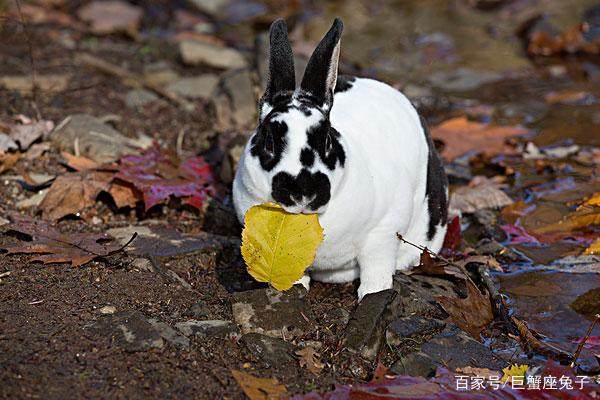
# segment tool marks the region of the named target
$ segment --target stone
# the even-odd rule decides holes
[[[391,288],[383,291],[366,295],[353,313],[347,325],[343,342],[346,348],[352,352],[360,354],[364,358],[370,360],[374,360],[378,353],[383,340],[385,328],[396,313],[398,306],[398,301],[397,292]]]
[[[140,257],[135,259],[131,262],[131,266],[141,271],[154,272],[155,272],[155,269],[150,260],[146,258]]]
[[[473,90],[485,84],[491,83],[503,79],[501,74],[489,71],[478,71],[467,68],[456,68],[449,71],[441,71],[433,73],[429,77],[429,81],[433,86],[446,91],[454,91],[459,92]]]
[[[212,337],[234,338],[238,338],[240,334],[239,328],[234,324],[229,321],[223,320],[206,320],[202,321],[196,320],[188,320],[188,321],[177,323],[175,326],[184,336],[198,336],[203,338]]]
[[[435,375],[437,368],[435,362],[427,355],[421,352],[413,352],[401,357],[390,367],[390,371],[395,374],[400,375],[419,376],[428,378]]]
[[[386,340],[389,346],[398,346],[402,343],[403,339],[418,336],[425,336],[437,331],[441,330],[446,326],[445,322],[437,319],[425,318],[413,315],[410,316],[397,318],[388,325],[386,332]]]
[[[474,339],[455,325],[448,325],[446,329],[440,333],[436,335],[430,340],[422,344],[421,351],[430,358],[437,364],[452,370],[460,367],[469,366],[494,370],[500,370],[508,366],[508,362],[498,357],[488,348]]]
[[[112,162],[127,154],[139,154],[139,147],[148,147],[145,141],[128,138],[124,136],[108,124],[103,123],[100,119],[87,114],[76,114],[68,117],[60,123],[50,136],[52,141],[60,150],[72,153],[76,153],[75,146],[79,151],[80,155],[87,157],[99,163]]]
[[[186,97],[197,99],[201,98],[204,99],[208,99],[213,93],[217,85],[219,80],[217,76],[213,74],[206,74],[194,77],[187,77],[176,80],[170,83],[166,88],[167,90]]]
[[[70,79],[70,75],[60,74],[49,74],[47,75],[36,75],[35,84],[38,89],[42,92],[53,93],[64,91],[67,87]],[[0,86],[2,86],[9,90],[16,90],[24,94],[31,93],[33,89],[33,81],[30,75],[3,75],[0,79]]]
[[[134,89],[129,91],[126,95],[125,100],[126,105],[131,108],[137,108],[143,106],[152,102],[158,99],[157,95],[150,91],[145,89]]]
[[[289,365],[290,363],[295,361],[294,353],[296,349],[294,345],[281,339],[258,333],[249,333],[241,336],[241,342],[247,347],[249,351],[261,360],[266,363],[269,367]]]
[[[189,3],[194,7],[200,11],[206,14],[213,16],[217,16],[221,10],[223,10],[229,3],[230,5],[231,0],[189,0]]]
[[[179,78],[180,76],[176,71],[172,69],[169,63],[165,61],[160,61],[146,65],[143,72],[145,80],[150,83],[155,85],[162,86],[167,84]]]
[[[255,87],[253,80],[252,72],[246,69],[225,72],[221,76],[220,90],[218,92],[214,103],[217,116],[217,126],[225,128],[233,127],[240,128],[248,128],[255,125],[257,117],[257,99],[255,93]]]
[[[190,340],[186,337],[177,333],[172,327],[165,323],[161,322],[154,318],[153,318],[148,320],[148,321],[157,331],[163,339],[177,347],[184,348],[188,348],[190,345]]]
[[[116,307],[114,306],[105,306],[97,310],[102,314],[112,314],[116,313]]]
[[[156,348],[160,349],[164,346],[164,342],[158,331],[147,320],[143,314],[138,311],[124,311],[113,314],[102,315],[96,322],[86,327],[88,331],[96,335],[105,337],[115,344],[130,352],[144,351],[152,348]]]
[[[12,138],[4,133],[0,133],[0,152],[4,153],[9,151],[10,150],[16,150],[19,148],[17,144],[12,140]]]
[[[203,318],[208,316],[208,310],[204,301],[199,301],[195,303],[186,311],[185,310],[184,316],[189,317],[193,318],[191,319],[196,319]]]
[[[302,335],[310,329],[313,315],[306,298],[307,290],[300,285],[296,285],[283,293],[271,288],[264,288],[234,293],[231,300],[234,322],[241,326],[241,330],[245,334],[255,332],[270,336],[288,339]]]
[[[182,40],[179,45],[180,54],[184,63],[190,65],[205,65],[216,68],[227,69],[243,68],[247,66],[247,62],[243,55],[238,51],[232,48],[222,47],[207,43],[191,40]]]

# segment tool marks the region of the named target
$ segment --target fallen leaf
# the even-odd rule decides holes
[[[587,255],[593,255],[600,254],[600,238],[598,238],[585,250],[584,254]]]
[[[463,299],[461,298],[454,298],[443,296],[437,296],[436,299],[449,315],[451,320],[462,329],[471,334],[472,337],[479,340],[482,329],[491,322],[493,321],[493,314],[489,298],[481,294],[481,293],[471,280],[467,278],[466,282],[467,288],[467,297]]]
[[[527,52],[532,55],[537,55],[548,56],[566,53],[566,54],[585,53],[595,55],[600,54],[600,40],[597,35],[586,35],[590,28],[589,23],[585,22],[574,25],[561,34],[553,34],[544,30],[536,31],[531,34],[527,46]]]
[[[258,378],[244,372],[233,370],[229,370],[239,385],[250,400],[269,400],[280,399],[288,395],[285,385],[280,384],[276,378]]]
[[[124,156],[120,161],[116,178],[128,183],[141,192],[146,210],[158,204],[166,202],[171,196],[181,198],[183,203],[198,209],[202,209],[203,204],[209,197],[214,195],[215,191],[213,186],[214,176],[211,168],[202,157],[192,157],[181,161],[173,152],[160,148],[157,144],[143,151],[140,155],[132,155]]]
[[[81,171],[94,169],[98,168],[100,164],[86,157],[80,156],[76,156],[64,151],[60,153],[65,160],[68,167],[76,171]]]
[[[427,275],[436,276],[436,275],[454,277],[461,279],[466,279],[467,275],[466,272],[462,266],[450,264],[442,260],[434,260],[429,253],[430,252],[422,251],[420,258],[420,265],[407,272],[407,274],[420,273]]]
[[[582,205],[574,212],[569,214],[560,221],[539,227],[533,232],[541,234],[552,232],[569,232],[575,230],[587,228],[596,225],[600,225],[600,207],[594,206]]]
[[[514,149],[505,144],[506,139],[512,137],[527,134],[528,130],[520,127],[510,126],[501,126],[471,121],[464,117],[458,117],[445,121],[431,129],[432,138],[445,142],[441,155],[448,160],[452,160],[468,152],[473,151],[490,155],[501,153],[511,154],[515,153]]]
[[[280,207],[271,203],[253,206],[246,212],[243,231],[241,252],[249,272],[256,280],[269,283],[278,290],[287,290],[301,277],[314,260],[318,247],[323,240],[323,230],[320,225],[316,214],[291,214],[286,212]]]
[[[305,367],[312,373],[316,375],[320,374],[326,365],[322,363],[318,360],[319,355],[313,347],[306,347],[302,349],[295,352],[300,356],[299,363],[301,367]]]
[[[57,220],[66,216],[74,214],[77,215],[95,203],[96,198],[101,191],[107,191],[114,174],[110,172],[90,171],[85,172],[71,173],[67,173],[56,178],[50,187],[46,196],[39,207],[42,211],[44,218],[50,220]]]
[[[456,215],[448,224],[448,226],[444,240],[443,245],[444,249],[454,250],[460,245],[461,241],[461,233],[460,218]]]
[[[545,97],[545,101],[550,104],[569,104],[574,105],[591,104],[596,101],[594,97],[591,93],[583,91],[565,90],[566,91],[554,92],[548,93]]]
[[[450,197],[450,202],[449,209],[455,212],[472,213],[480,209],[499,208],[513,204],[513,200],[500,189],[503,184],[495,180],[482,177],[476,177],[466,186],[460,187],[453,191]]]
[[[384,381],[384,380],[394,376],[386,366],[380,362],[379,361],[373,374],[373,376],[371,382],[380,382]]]
[[[96,34],[108,34],[118,32],[127,33],[134,37],[139,28],[143,14],[143,10],[139,7],[131,5],[125,2],[116,0],[111,0],[107,1],[94,1],[80,8],[77,13],[78,17],[91,24],[91,31]]]
[[[584,205],[595,206],[600,206],[600,192],[596,192],[591,198],[587,200],[583,203]]]
[[[113,242],[113,238],[105,234],[99,233],[62,233],[54,226],[45,221],[39,220],[34,220],[16,215],[9,215],[11,221],[10,230],[27,235],[30,240],[22,241],[18,244],[2,247],[10,254],[40,254],[30,259],[30,261],[38,261],[44,264],[55,263],[69,263],[75,266],[81,266],[99,257],[104,257],[119,251],[124,247],[120,244]]]
[[[140,192],[136,190],[133,186],[125,182],[121,182],[118,180],[114,180],[111,184],[108,192],[113,199],[117,208],[129,207],[134,208],[137,202],[142,200],[142,196]]]
[[[21,157],[21,153],[17,152],[15,153],[6,153],[4,154],[0,153],[0,173],[6,172],[7,171],[11,169],[17,162]]]
[[[466,366],[467,367],[457,368],[456,372],[462,375],[465,375],[477,377],[483,377],[486,379],[494,378],[497,380],[500,376],[500,372],[496,371],[485,368],[481,368]]]
[[[509,381],[512,377],[524,378],[529,367],[528,365],[524,364],[520,365],[516,364],[512,364],[511,366],[502,369],[503,375],[501,381],[505,382]]]

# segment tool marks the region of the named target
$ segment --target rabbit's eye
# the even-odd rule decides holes
[[[332,142],[331,138],[329,134],[327,134],[325,138],[325,151],[326,155],[328,155],[332,149]]]
[[[265,137],[264,146],[265,152],[266,152],[271,156],[275,155],[274,154],[274,140],[273,136],[271,132],[268,132]]]

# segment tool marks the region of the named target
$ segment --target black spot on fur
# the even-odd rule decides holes
[[[314,151],[311,149],[307,148],[303,148],[301,151],[300,156],[300,160],[301,164],[305,167],[310,167],[314,164],[315,156]]]
[[[307,132],[308,140],[307,140],[309,147],[315,151],[329,170],[334,170],[338,162],[343,167],[345,163],[345,152],[339,140],[340,136],[339,132],[332,127],[331,126],[329,120],[323,120],[313,127]],[[328,149],[328,141],[330,145]]]
[[[312,173],[305,169],[302,169],[299,174],[295,177],[286,172],[280,172],[275,175],[272,180],[272,196],[274,200],[285,206],[291,206],[302,200],[303,197],[308,198],[313,198],[308,207],[312,210],[316,210],[330,201],[330,182],[326,175],[320,172]]]
[[[425,119],[420,117],[421,122],[427,142],[429,150],[427,174],[426,195],[428,200],[429,220],[429,225],[427,235],[428,240],[432,240],[435,234],[438,225],[447,223],[448,213],[448,203],[446,193],[448,182],[443,166],[442,161],[436,149],[428,129]]]
[[[286,146],[286,136],[288,129],[286,122],[273,121],[269,118],[258,126],[257,132],[253,137],[251,141],[251,147],[250,151],[251,155],[258,158],[263,169],[270,171],[279,163]]]
[[[334,92],[337,93],[345,92],[353,87],[353,83],[355,82],[356,78],[355,76],[344,75],[340,75],[337,79],[336,87]]]

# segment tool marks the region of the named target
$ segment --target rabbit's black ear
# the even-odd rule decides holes
[[[288,38],[287,25],[283,19],[278,19],[272,23],[270,30],[270,38],[269,67],[267,83],[265,92],[261,100],[261,115],[264,103],[270,104],[277,93],[291,91],[292,93],[295,89],[295,76],[293,55],[291,45]]]
[[[333,23],[330,29],[314,51],[307,65],[301,84],[301,89],[309,93],[316,98],[320,105],[331,105],[333,99],[333,95],[337,79],[339,54],[340,54],[340,40],[343,29],[343,22],[337,17]]]

